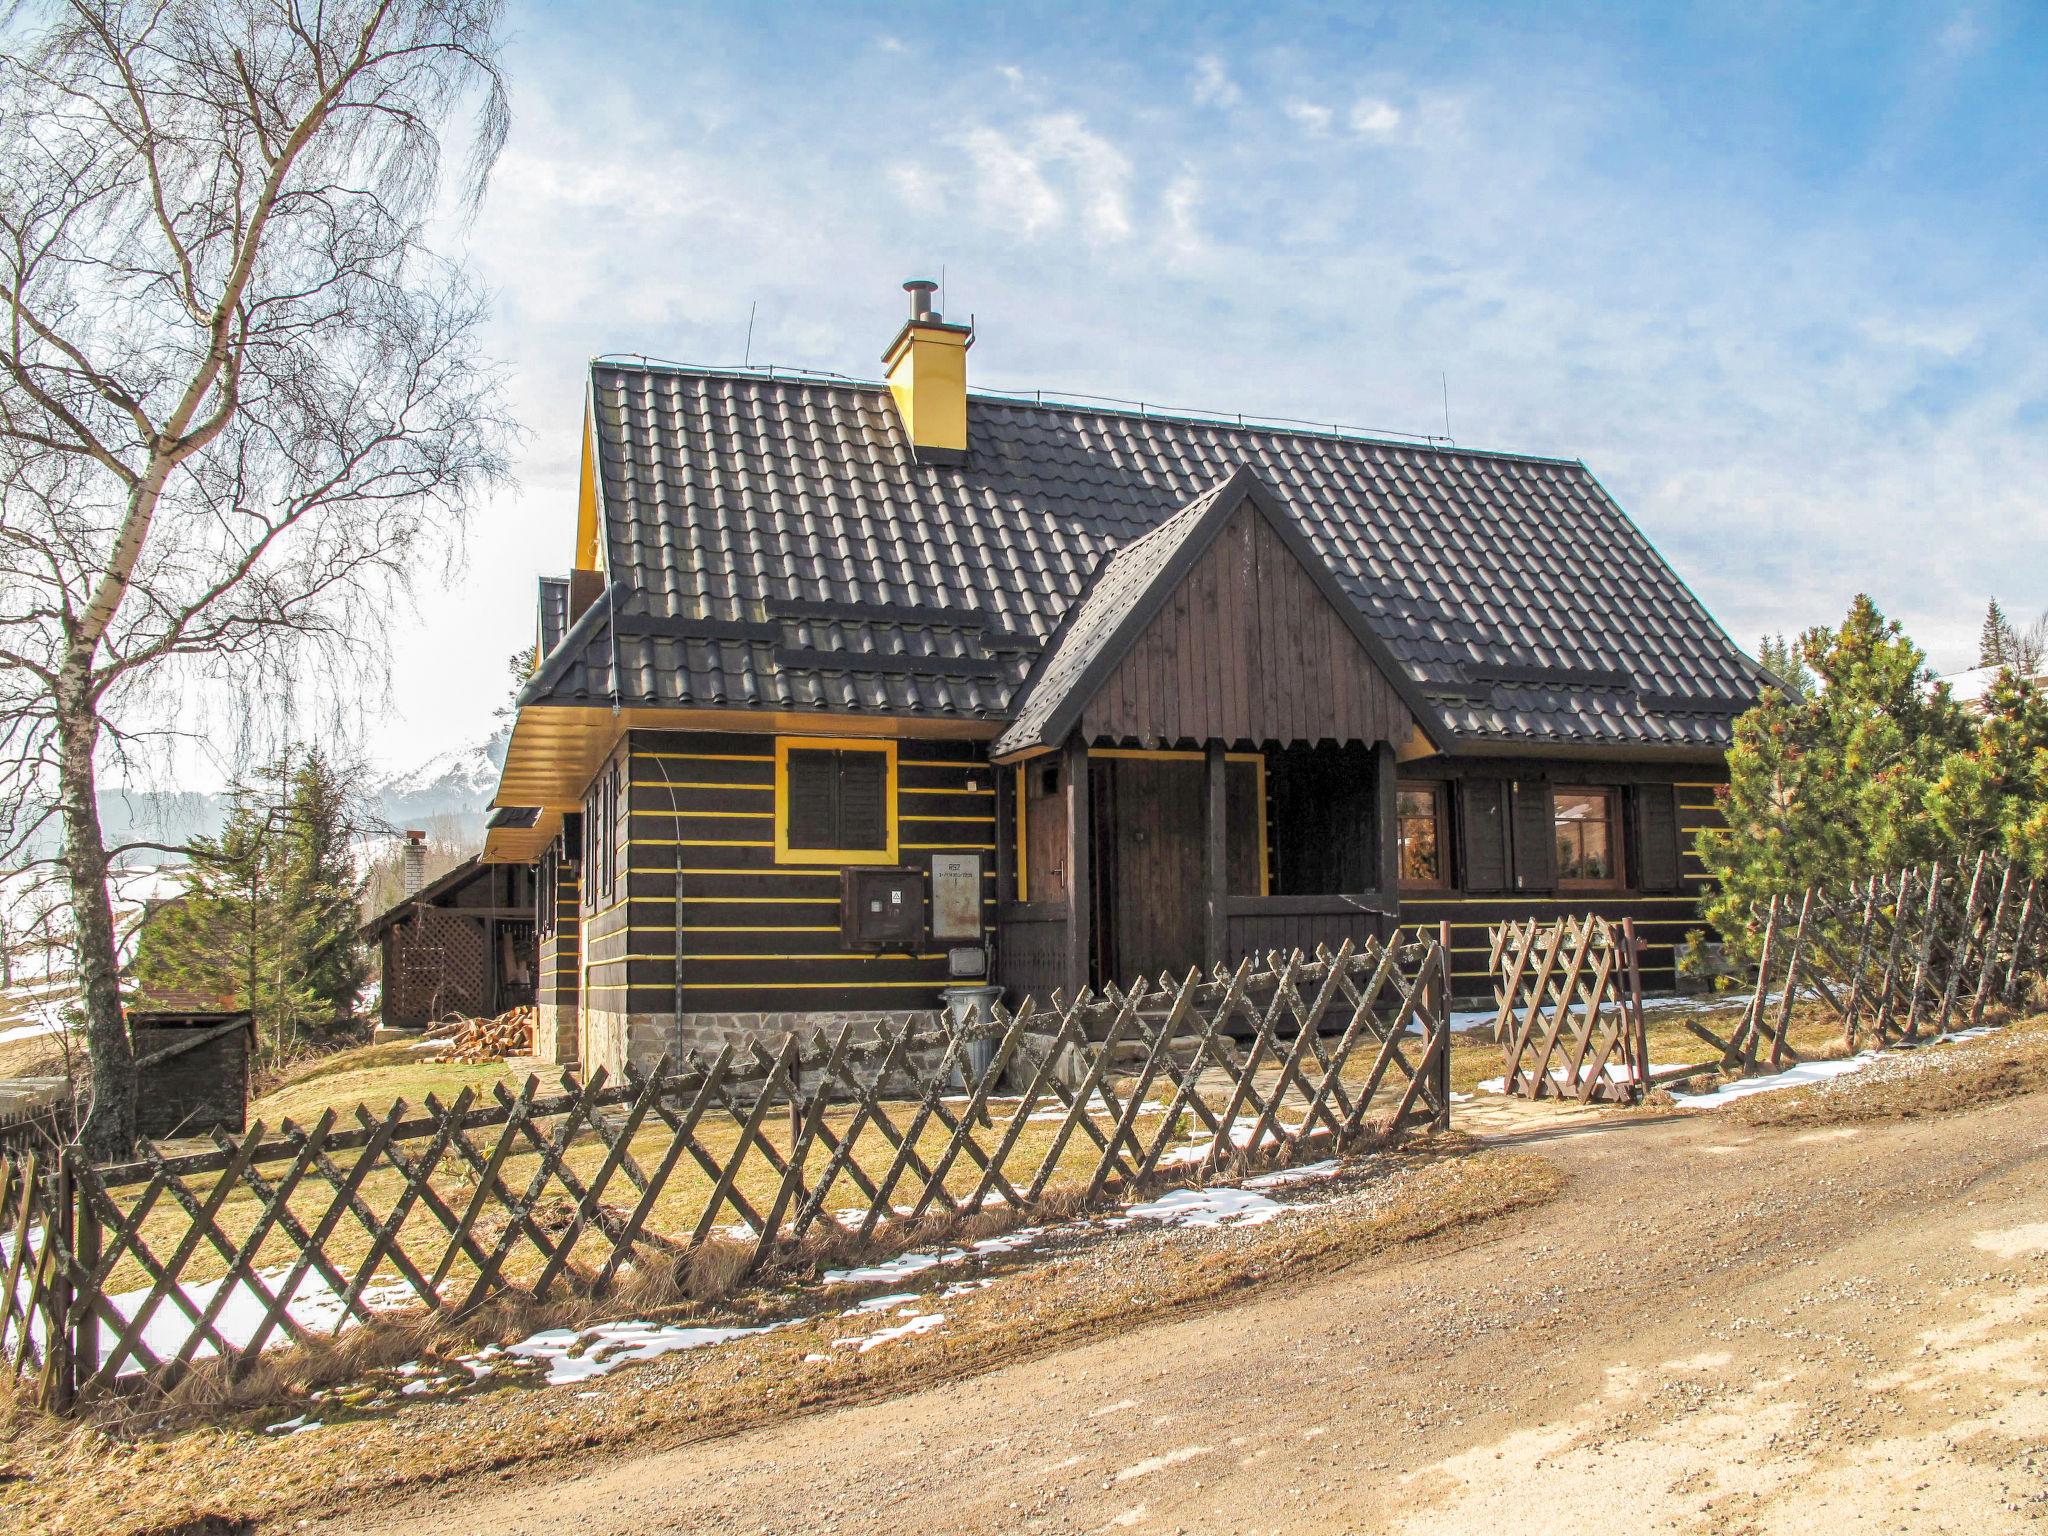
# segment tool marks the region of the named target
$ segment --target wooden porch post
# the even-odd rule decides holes
[[[1205,829],[1203,870],[1205,897],[1204,960],[1205,969],[1227,964],[1227,789],[1225,748],[1220,741],[1210,739],[1205,748]]]
[[[1382,740],[1373,748],[1375,781],[1375,834],[1377,850],[1377,873],[1379,892],[1384,901],[1398,905],[1399,885],[1399,855],[1397,833],[1397,788],[1398,766],[1393,745]]]
[[[1092,947],[1091,832],[1089,762],[1085,737],[1077,732],[1062,750],[1062,770],[1066,783],[1066,826],[1068,845],[1068,913],[1065,973],[1070,998],[1079,996],[1088,986]]]

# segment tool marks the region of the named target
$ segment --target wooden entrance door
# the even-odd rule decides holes
[[[1096,980],[1125,986],[1139,978],[1154,982],[1162,972],[1178,976],[1204,959],[1204,765],[1199,761],[1116,758],[1092,764],[1096,932]]]

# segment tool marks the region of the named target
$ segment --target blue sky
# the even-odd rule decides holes
[[[532,577],[568,564],[583,362],[610,350],[711,364],[739,361],[754,305],[753,359],[872,377],[902,311],[901,279],[945,270],[948,313],[977,319],[971,381],[1427,432],[1449,425],[1459,442],[1583,458],[1739,640],[1835,618],[1865,588],[1949,669],[1968,664],[1987,595],[2026,615],[2048,605],[2048,16],[2037,6],[1089,6],[721,5],[516,8],[512,17],[513,134],[484,210],[460,243],[498,298],[491,334],[527,429],[517,487],[479,517],[454,601],[435,595],[404,640],[394,708],[370,746],[396,767],[485,733],[507,652],[530,636]],[[469,685],[451,708],[445,671],[403,666],[427,645]]]

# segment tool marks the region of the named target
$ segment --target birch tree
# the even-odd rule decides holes
[[[482,296],[464,272],[428,248],[434,218],[475,206],[507,127],[494,0],[75,0],[18,8],[0,20],[0,709],[0,865],[56,832],[72,915],[91,1073],[91,1104],[80,1138],[97,1157],[132,1146],[135,1090],[107,878],[113,858],[98,815],[99,775],[120,755],[157,750],[198,689],[260,698],[315,671],[340,681],[375,661],[393,597],[503,468],[507,433],[496,373],[479,355]],[[464,141],[444,176],[442,133]]]

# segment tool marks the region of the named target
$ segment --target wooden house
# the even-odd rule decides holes
[[[1581,463],[1453,446],[968,392],[968,329],[930,312],[930,285],[912,284],[912,313],[885,355],[886,383],[599,360],[591,368],[573,573],[543,583],[537,668],[521,699],[484,857],[537,870],[543,1049],[614,1067],[691,1046],[933,1010],[954,984],[987,980],[1016,998],[1449,920],[1459,989],[1484,993],[1486,924],[1501,917],[1590,911],[1633,916],[1650,943],[1649,980],[1670,981],[1673,943],[1699,921],[1690,832],[1710,819],[1734,719],[1755,700],[1760,675]]]
[[[531,869],[471,858],[362,925],[362,936],[379,947],[382,981],[379,1018],[384,1029],[413,1030],[450,1016],[487,1017],[536,1001],[535,879]],[[517,823],[519,816],[500,813],[495,823]]]

